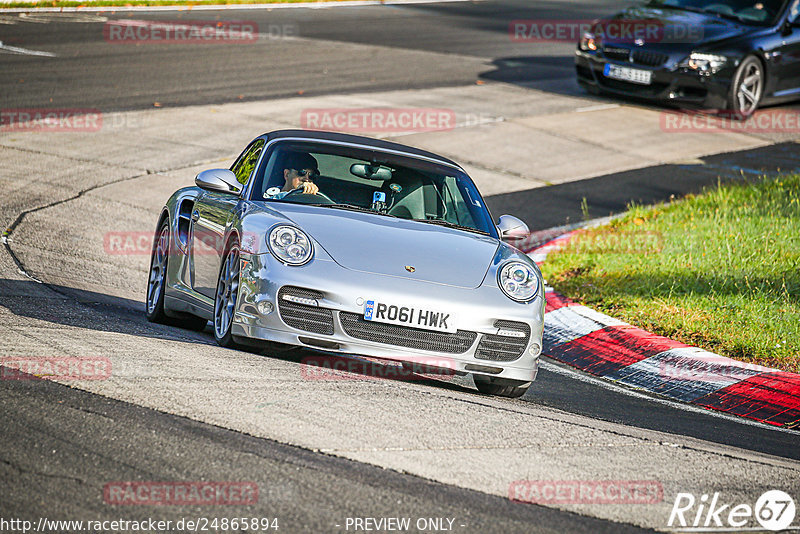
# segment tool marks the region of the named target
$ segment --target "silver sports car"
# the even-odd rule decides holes
[[[217,342],[223,346],[300,347],[400,361],[407,366],[424,362],[426,371],[445,371],[462,375],[471,373],[480,392],[511,397],[522,396],[536,377],[542,342],[544,295],[540,270],[526,255],[503,241],[521,238],[529,230],[520,219],[501,215],[496,226],[477,188],[461,167],[442,156],[391,142],[329,132],[282,130],[261,135],[251,142],[230,169],[205,170],[196,176],[196,185],[175,191],[159,216],[153,248],[146,301],[148,320],[202,330],[210,319]]]

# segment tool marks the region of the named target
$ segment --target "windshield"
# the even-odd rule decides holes
[[[673,7],[693,11],[704,12],[728,18],[732,18],[748,23],[756,23],[771,24],[777,19],[785,0],[763,0],[759,1],[747,0],[651,0],[648,5],[658,7]]]
[[[357,148],[325,143],[284,141],[275,144],[256,175],[251,194],[251,200],[281,203],[298,203],[315,205],[327,209],[340,209],[363,212],[378,216],[410,219],[435,225],[446,226],[497,237],[497,232],[478,192],[471,180],[458,169],[410,157],[399,156],[375,150]]]

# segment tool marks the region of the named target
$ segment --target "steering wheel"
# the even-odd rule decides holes
[[[321,192],[314,194],[307,194],[303,193],[304,189],[303,187],[299,187],[290,191],[286,194],[284,198],[292,196],[304,195],[310,197],[319,197],[323,199],[327,203],[332,204],[336,204],[336,201],[335,201],[325,194]],[[318,202],[318,198],[314,198],[314,202]]]

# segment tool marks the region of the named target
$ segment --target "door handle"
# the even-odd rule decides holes
[[[198,210],[194,210],[192,213],[191,218],[193,222],[197,222],[200,218],[200,214]]]

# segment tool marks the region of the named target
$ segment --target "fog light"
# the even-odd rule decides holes
[[[258,312],[262,315],[268,315],[274,311],[274,306],[272,302],[268,301],[260,301],[257,305]]]
[[[536,343],[532,343],[529,349],[529,353],[533,356],[537,356],[541,353],[541,349],[540,345]]]

